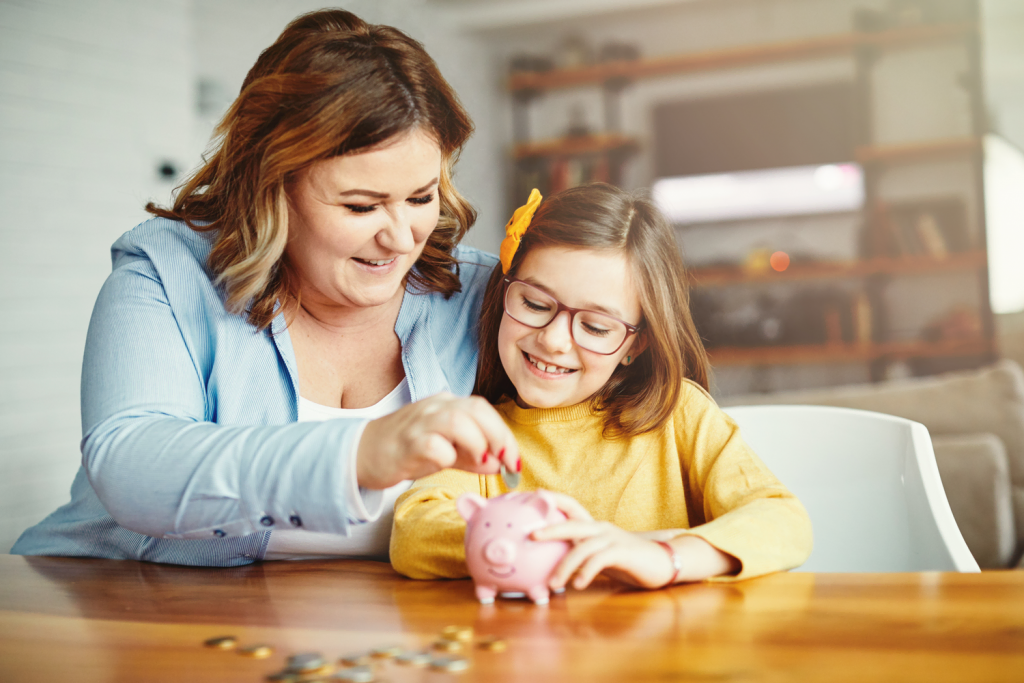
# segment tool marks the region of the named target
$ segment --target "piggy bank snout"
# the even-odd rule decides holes
[[[517,555],[517,551],[516,544],[508,538],[496,538],[487,542],[483,550],[484,557],[489,562],[496,565],[510,565],[514,563]]]

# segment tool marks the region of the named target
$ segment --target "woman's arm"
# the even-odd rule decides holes
[[[177,287],[170,296],[152,260],[136,255],[123,256],[99,295],[88,334],[82,380],[83,464],[92,486],[107,511],[124,528],[159,538],[211,538],[246,534],[297,523],[309,530],[343,534],[348,525],[375,518],[356,494],[356,482],[374,490],[453,465],[495,472],[497,462],[481,465],[479,445],[500,441],[508,459],[518,458],[514,440],[496,413],[483,428],[475,417],[482,409],[475,399],[433,396],[384,419],[386,430],[364,420],[333,420],[321,423],[293,423],[294,389],[269,331],[256,332],[239,317],[227,314],[199,266],[176,277],[193,277],[195,287]],[[368,477],[359,478],[359,455],[379,465]],[[228,411],[242,423],[279,423],[251,426],[222,424]]]
[[[256,342],[241,349],[215,349],[219,339],[212,328],[240,323],[221,310],[220,319],[210,313],[218,302],[201,302],[213,288],[196,286],[191,304],[174,306],[152,261],[139,257],[120,262],[100,292],[89,328],[82,376],[83,464],[100,501],[119,525],[150,536],[172,538],[209,538],[240,535],[270,529],[296,515],[307,528],[341,533],[354,520],[344,484],[352,477],[353,459],[342,456],[351,453],[365,421],[243,426],[216,425],[218,403],[247,402],[254,413],[265,412],[286,423],[288,413],[279,405],[290,392],[282,386],[273,346]],[[224,386],[207,387],[215,363],[239,363],[239,358],[226,358],[232,351],[252,353],[251,363],[267,363],[267,367],[233,383],[238,396],[208,396],[208,391],[226,391]],[[188,319],[206,313],[206,319]]]

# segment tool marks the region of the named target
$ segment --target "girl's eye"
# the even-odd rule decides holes
[[[409,198],[407,201],[412,204],[417,205],[425,205],[430,204],[433,200],[435,196],[431,193],[422,197]]]
[[[345,204],[344,206],[351,211],[358,214],[369,213],[373,211],[377,208],[377,205],[359,205]]]
[[[582,326],[586,332],[590,335],[594,336],[601,337],[607,336],[611,331],[608,329],[597,327],[587,323],[582,323]]]
[[[524,297],[523,300],[523,304],[528,310],[535,311],[546,311],[550,310],[550,307],[537,302],[532,301]]]

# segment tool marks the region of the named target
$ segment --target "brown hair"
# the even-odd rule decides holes
[[[609,436],[634,436],[660,427],[670,416],[678,401],[683,380],[687,378],[708,389],[708,360],[690,314],[687,278],[675,236],[663,216],[648,199],[601,182],[562,191],[542,201],[511,263],[508,276],[514,276],[525,257],[533,248],[552,246],[593,249],[615,249],[624,253],[638,291],[643,315],[641,326],[648,347],[628,366],[619,365],[603,388],[593,398],[596,408],[604,414],[604,432]],[[480,323],[480,357],[475,391],[493,403],[516,396],[516,391],[500,361],[497,345],[498,332],[503,314],[504,275],[499,264],[492,274],[486,289]]]
[[[157,216],[183,221],[196,231],[218,231],[207,264],[226,291],[226,306],[233,312],[246,311],[249,322],[261,330],[268,326],[283,305],[287,314],[298,304],[285,253],[288,235],[287,187],[299,172],[318,161],[379,145],[419,126],[435,138],[443,154],[438,190],[441,217],[409,277],[422,290],[439,292],[448,297],[460,290],[457,264],[451,252],[474,222],[477,214],[452,185],[452,167],[473,129],[472,121],[422,45],[391,26],[369,25],[348,11],[324,10],[300,16],[289,24],[275,42],[261,54],[244,81],[241,92],[216,129],[212,154],[179,190],[170,210],[150,204],[145,208]]]

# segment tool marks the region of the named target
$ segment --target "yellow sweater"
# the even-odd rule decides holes
[[[812,545],[811,523],[803,506],[774,476],[741,438],[736,425],[697,384],[686,382],[677,408],[662,428],[639,436],[609,440],[602,436],[602,418],[586,403],[559,409],[524,409],[509,401],[496,406],[517,438],[523,463],[520,490],[549,489],[573,496],[598,520],[607,520],[631,532],[671,529],[701,537],[716,548],[737,558],[743,565],[738,575],[717,580],[743,579],[799,566],[808,558]],[[468,577],[464,549],[465,522],[456,511],[455,499],[464,492],[473,492],[489,498],[509,492],[498,475],[485,476],[449,469],[419,480],[396,501],[390,556],[394,568],[405,576],[421,579]]]

